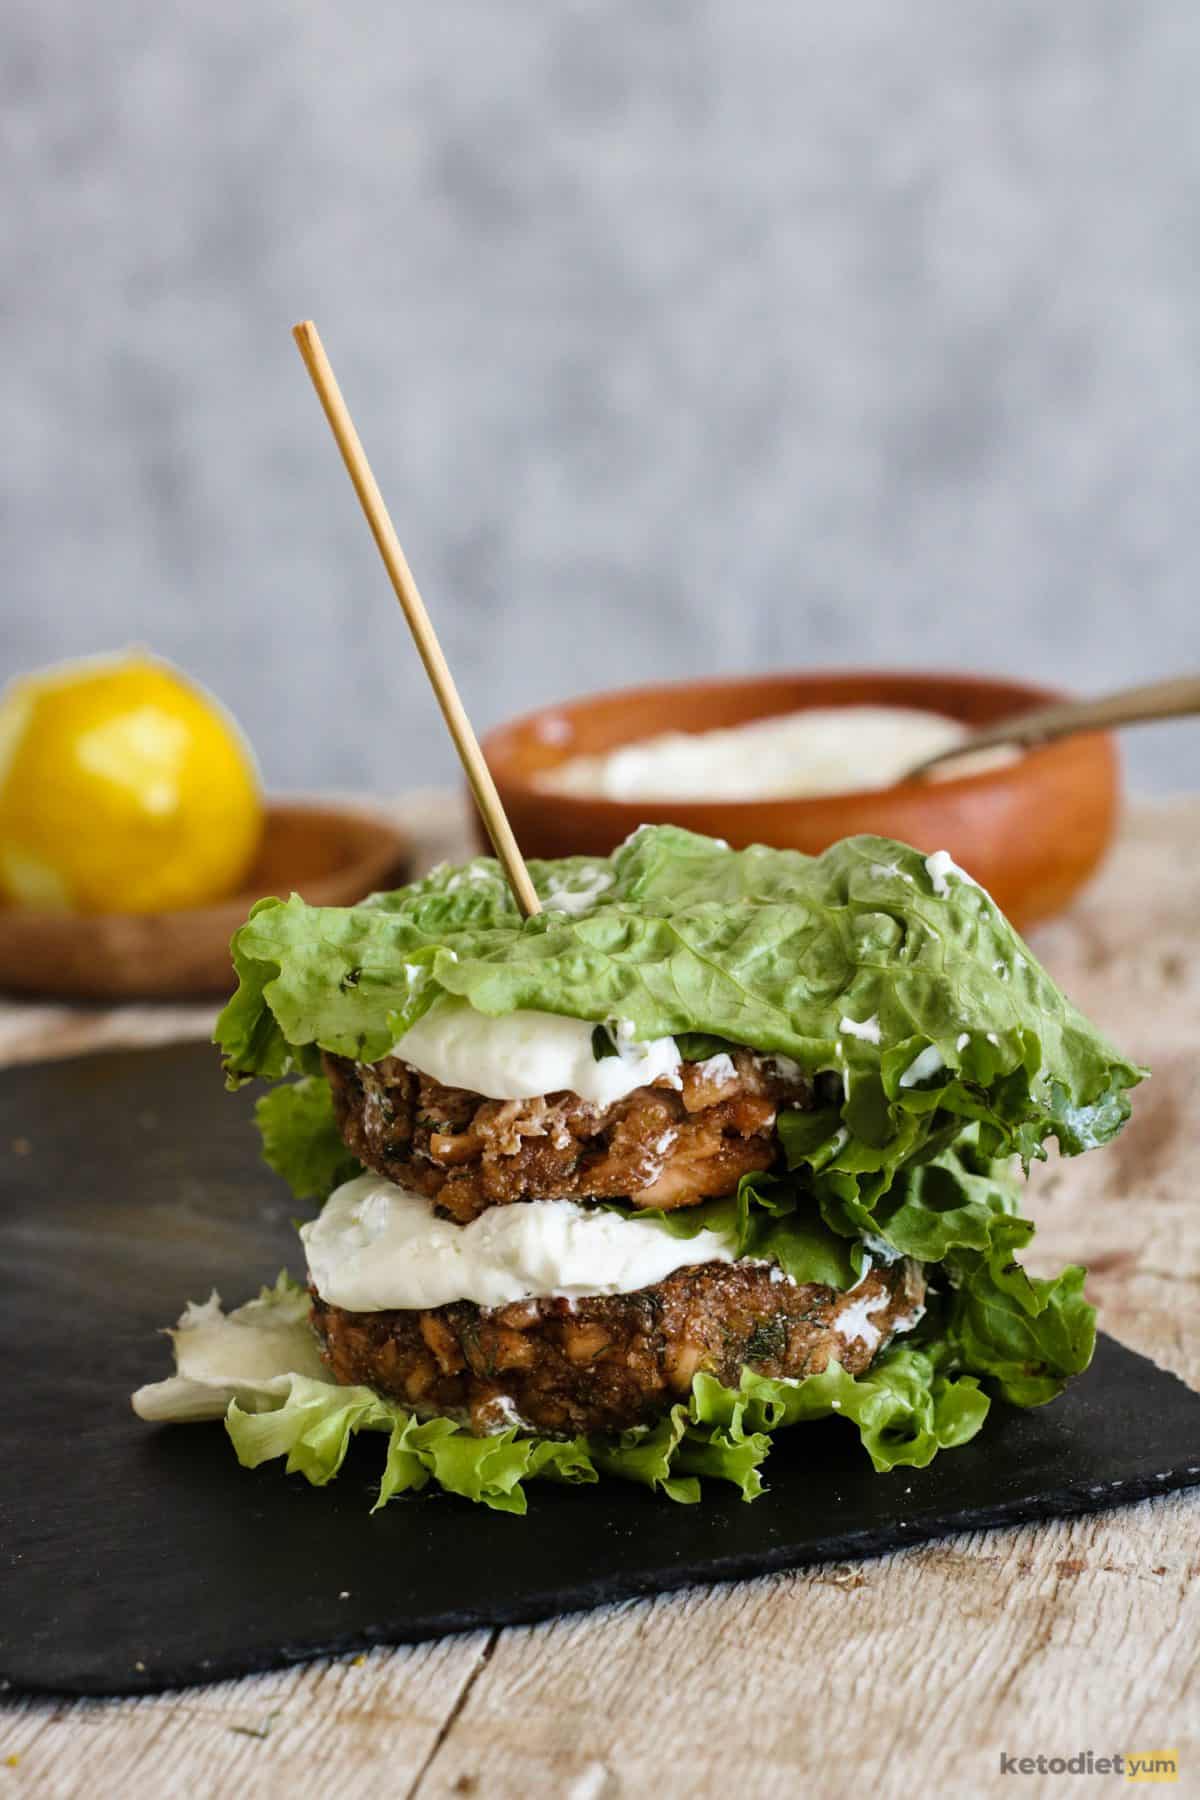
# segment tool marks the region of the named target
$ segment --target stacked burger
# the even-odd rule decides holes
[[[1069,1005],[982,890],[949,860],[872,837],[846,841],[817,858],[757,847],[742,852],[669,826],[640,830],[610,857],[530,865],[544,911],[522,920],[496,864],[483,858],[347,910],[263,901],[233,940],[239,987],[217,1026],[230,1077],[279,1083],[257,1105],[267,1161],[321,1211],[302,1228],[308,1287],[284,1279],[228,1316],[216,1300],[187,1310],[174,1336],[179,1373],[134,1397],[146,1418],[224,1415],[239,1456],[251,1465],[275,1454],[318,1483],[335,1474],[356,1431],[389,1434],[379,1498],[431,1482],[493,1505],[522,1511],[525,1479],[628,1476],[687,1501],[707,1474],[755,1496],[774,1429],[832,1414],[853,1422],[876,1468],[922,1463],[980,1430],[992,1394],[1025,1406],[1048,1400],[1089,1361],[1095,1328],[1079,1268],[1036,1281],[1015,1260],[1034,1228],[1019,1212],[1015,1173],[1054,1137],[1065,1155],[1108,1141],[1128,1116],[1127,1091],[1141,1076]]]
[[[371,1173],[341,1188],[318,1222],[302,1231],[314,1287],[313,1320],[337,1380],[363,1383],[413,1406],[469,1417],[476,1432],[511,1423],[550,1433],[609,1431],[642,1424],[688,1394],[698,1369],[736,1387],[742,1367],[794,1378],[825,1369],[832,1358],[859,1375],[882,1344],[919,1321],[925,1288],[919,1265],[902,1256],[871,1266],[844,1292],[819,1280],[787,1278],[780,1262],[762,1254],[739,1255],[733,1209],[705,1207],[772,1168],[781,1155],[776,1125],[781,1110],[813,1111],[817,1085],[790,1059],[735,1047],[685,1057],[672,1037],[625,1043],[622,1029],[522,1010],[491,1020],[452,1000],[418,1023],[380,1064],[326,1056],[336,1119],[344,1140]]]

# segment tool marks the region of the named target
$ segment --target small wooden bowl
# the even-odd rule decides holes
[[[930,852],[943,847],[982,884],[1021,930],[1063,908],[1095,870],[1113,837],[1119,805],[1119,767],[1110,734],[1081,735],[1026,753],[1008,765],[953,779],[904,783],[877,791],[755,801],[629,802],[556,793],[538,785],[538,776],[573,756],[600,753],[668,730],[700,732],[810,707],[869,704],[924,708],[979,727],[1064,696],[1053,690],[1014,681],[954,674],[867,671],[701,681],[611,692],[543,709],[493,730],[482,745],[522,851],[534,857],[608,853],[642,822],[668,822],[727,840],[737,849],[756,842],[816,854],[844,836],[876,832]]]
[[[384,818],[329,805],[274,801],[267,804],[263,842],[243,893],[209,907],[155,914],[87,915],[0,909],[0,991],[65,999],[178,999],[227,994],[234,984],[228,942],[257,898],[298,893],[315,905],[348,905],[406,878],[411,848],[407,837]]]

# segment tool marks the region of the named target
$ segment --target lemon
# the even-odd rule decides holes
[[[237,727],[215,702],[164,661],[134,652],[57,666],[17,680],[0,697],[0,900],[24,907],[66,911],[147,913],[203,905],[234,893],[247,874],[262,832],[262,799],[254,761]]]

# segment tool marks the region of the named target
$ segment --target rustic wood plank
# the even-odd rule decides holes
[[[329,1800],[380,1795],[396,1800],[410,1792],[480,1668],[494,1634],[482,1632],[425,1645],[315,1664],[242,1680],[129,1701],[27,1702],[0,1712],[0,1777],[11,1767],[19,1790],[54,1800],[73,1800],[84,1791],[134,1800],[191,1800],[204,1794],[258,1796],[319,1792]]]
[[[726,1800],[731,1788],[746,1796],[968,1794],[1008,1791],[1012,1779],[999,1774],[1000,1753],[1062,1755],[1192,1744],[1200,1690],[1194,1650],[1200,1615],[1194,1547],[1200,1500],[1148,1502],[1116,1515],[969,1536],[875,1561],[704,1590],[505,1633],[418,1791],[421,1800],[475,1791],[491,1800],[544,1793],[681,1795]],[[1062,1792],[1060,1778],[1020,1780],[1021,1793]]]

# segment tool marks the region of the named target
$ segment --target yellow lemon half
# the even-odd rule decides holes
[[[23,907],[88,912],[155,912],[203,905],[234,893],[247,874],[262,832],[261,790],[252,756],[234,723],[213,700],[164,662],[133,652],[125,655],[61,665],[13,682],[0,699],[0,900]]]

